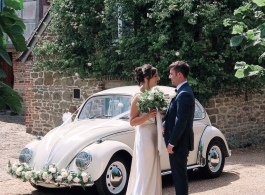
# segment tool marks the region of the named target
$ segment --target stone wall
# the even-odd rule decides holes
[[[27,132],[34,134],[46,134],[48,131],[62,123],[62,114],[68,111],[73,113],[82,103],[89,96],[101,90],[121,86],[131,82],[132,78],[127,78],[127,80],[121,80],[117,78],[105,77],[99,80],[95,79],[87,79],[83,80],[74,76],[70,77],[65,77],[53,72],[46,73],[42,72],[32,72],[33,61],[31,57],[23,64],[15,61],[13,55],[13,64],[15,80],[14,83],[14,89],[20,92],[24,100],[24,104]],[[205,107],[213,125],[220,129],[226,137],[230,147],[243,147],[260,144],[265,142],[265,93],[263,94],[248,94],[248,101],[245,101],[244,96],[220,95],[212,98]],[[80,98],[74,98],[73,89],[80,89]]]
[[[17,84],[24,75],[24,95],[23,95],[26,119],[26,131],[29,133],[39,135],[43,135],[52,129],[62,124],[62,117],[64,113],[69,112],[74,113],[85,100],[91,95],[102,90],[114,87],[123,86],[127,82],[123,80],[89,79],[81,79],[75,76],[65,77],[55,72],[30,72],[27,76],[27,71],[33,65],[32,61],[28,61],[25,63],[20,65],[20,69],[23,69],[23,74],[17,74]],[[80,97],[75,97],[74,92],[75,90],[79,96]],[[15,86],[18,90],[19,85]]]
[[[30,90],[32,94],[32,98],[28,101],[27,110],[28,110],[27,114],[28,118],[27,124],[27,132],[35,134],[45,134],[53,128],[62,124],[62,117],[63,113],[68,112],[74,113],[79,107],[83,102],[86,99],[91,95],[97,92],[102,90],[102,82],[98,80],[94,79],[87,79],[83,80],[79,78],[74,76],[70,77],[63,77],[55,72],[32,72],[30,76],[31,76],[33,84]],[[74,90],[80,91],[80,97],[74,97]]]
[[[224,134],[228,142],[231,147],[246,147],[251,145],[255,145],[265,143],[265,89],[263,89],[264,94],[248,94],[248,101],[245,101],[245,96],[220,95],[215,97],[210,100],[208,105],[205,107],[213,126],[215,126],[221,130]]]

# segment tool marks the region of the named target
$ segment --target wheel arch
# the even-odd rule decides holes
[[[128,162],[131,163],[132,155],[133,152],[131,148],[127,145],[121,142],[112,140],[107,140],[100,143],[95,143],[83,149],[82,151],[89,151],[92,155],[92,161],[88,168],[84,171],[88,173],[89,173],[94,181],[98,180],[101,176],[105,170],[106,167],[113,156],[119,156],[123,158]]]
[[[224,152],[224,156],[227,157],[229,157],[231,155],[231,151],[229,149],[228,145],[224,136],[220,130],[215,127],[211,126],[207,126],[204,131],[200,141],[201,144],[199,145],[202,145],[202,157],[205,158],[206,158],[206,154],[208,146],[212,140],[213,141],[216,140],[222,143],[222,148]]]

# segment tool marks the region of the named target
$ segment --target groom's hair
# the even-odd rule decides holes
[[[190,67],[186,62],[182,61],[176,61],[169,65],[169,70],[173,68],[173,69],[176,73],[181,72],[186,79],[190,71]]]

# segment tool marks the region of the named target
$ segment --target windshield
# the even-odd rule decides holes
[[[107,95],[103,96],[96,96],[89,99],[84,105],[78,117],[78,119],[84,119],[103,118],[109,118],[114,117],[129,110],[131,105],[131,96],[119,95]],[[128,118],[128,114],[127,116],[123,116],[123,118]]]

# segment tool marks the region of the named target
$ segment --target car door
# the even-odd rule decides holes
[[[193,126],[194,136],[194,150],[190,152],[188,158],[188,163],[186,164],[191,165],[196,164],[197,158],[198,148],[201,137],[202,134],[205,128],[208,124],[206,123],[205,122],[206,113],[202,105],[196,100],[195,103],[195,109]],[[167,152],[166,147],[165,147],[160,157],[161,163],[161,169],[164,170],[169,170],[170,168],[168,153]]]

